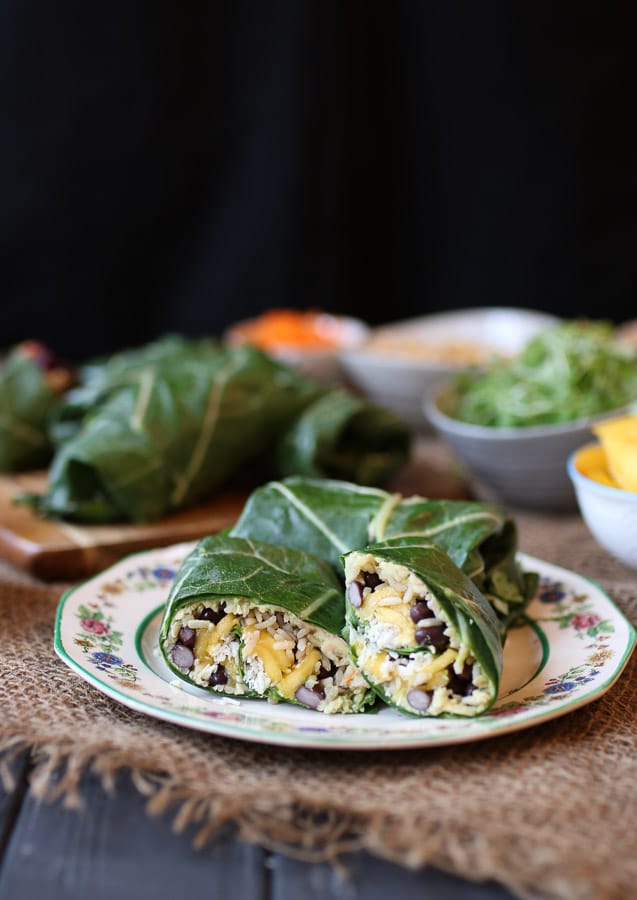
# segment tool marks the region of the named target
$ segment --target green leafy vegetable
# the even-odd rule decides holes
[[[221,535],[204,538],[184,561],[169,596],[160,628],[160,647],[168,665],[179,677],[215,692],[244,696],[270,697],[335,712],[357,712],[371,699],[365,682],[351,663],[348,645],[341,635],[345,624],[345,608],[342,585],[326,562],[312,554],[279,546]],[[335,678],[340,669],[342,678]]]
[[[156,369],[197,359],[204,359],[218,353],[221,345],[214,338],[190,339],[178,334],[169,334],[150,343],[86,362],[77,370],[77,385],[67,392],[57,406],[50,422],[49,431],[53,442],[58,446],[78,433],[86,416],[100,404],[121,387],[135,383],[149,366]]]
[[[80,521],[99,522],[123,520],[150,521],[209,496],[247,465],[273,474],[298,468],[329,475],[336,471],[365,472],[379,478],[388,476],[407,458],[410,440],[408,429],[391,413],[317,384],[248,345],[231,349],[209,344],[195,345],[187,353],[180,343],[115,360],[94,374],[71,399],[58,419],[58,434],[64,435],[51,465],[48,494],[31,501],[44,514]],[[376,431],[375,441],[368,440],[368,432]]]
[[[637,352],[613,338],[613,325],[602,321],[574,321],[564,323],[543,332],[529,342],[519,357],[512,360],[496,359],[483,371],[462,372],[456,379],[456,401],[449,413],[461,421],[491,427],[520,427],[567,422],[618,409],[637,398]]]
[[[5,472],[36,468],[47,463],[52,453],[52,447],[48,434],[48,420],[58,398],[48,383],[38,363],[16,347],[9,352],[0,368],[0,471]]]
[[[502,508],[492,504],[465,501],[433,500],[415,496],[407,498],[378,489],[337,480],[291,477],[282,481],[270,482],[252,492],[231,534],[308,550],[326,559],[339,574],[341,555],[371,543],[396,538],[422,539],[436,543],[468,575],[491,602],[499,618],[502,632],[521,615],[534,592],[537,580],[534,575],[523,572],[516,559],[517,535],[515,524]]]

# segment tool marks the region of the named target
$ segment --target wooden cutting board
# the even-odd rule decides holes
[[[222,493],[209,502],[169,516],[157,522],[146,524],[83,525],[45,519],[36,515],[26,506],[16,505],[15,499],[25,492],[42,492],[46,484],[46,473],[39,472],[0,477],[0,556],[42,580],[77,580],[99,571],[125,555],[140,550],[194,540],[232,525],[242,510],[248,493],[239,491]]]
[[[49,520],[35,515],[29,507],[14,502],[24,492],[42,493],[46,486],[46,472],[0,476],[0,556],[34,576],[47,581],[75,581],[100,571],[127,554],[137,551],[197,539],[232,525],[240,514],[249,493],[248,489],[223,492],[208,502],[148,524],[86,525]],[[463,475],[453,468],[443,450],[433,442],[423,441],[417,444],[411,459],[385,488],[406,494],[415,493],[434,498],[466,499],[471,496],[469,486]]]

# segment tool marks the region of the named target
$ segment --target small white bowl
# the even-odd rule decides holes
[[[517,355],[529,340],[541,331],[558,323],[560,319],[550,314],[533,310],[502,307],[479,307],[435,314],[399,321],[371,329],[367,340],[357,347],[341,351],[339,355],[342,366],[350,381],[378,404],[391,408],[415,429],[426,431],[430,426],[423,415],[423,398],[469,363],[486,362],[493,353],[509,356]]]
[[[340,360],[341,351],[357,347],[363,343],[369,334],[370,327],[358,318],[321,313],[320,316],[329,332],[338,334],[339,344],[335,347],[314,349],[307,347],[301,347],[281,341],[262,349],[271,356],[291,366],[316,381],[330,385],[342,385],[346,380]],[[248,342],[244,332],[244,327],[254,320],[241,320],[226,330],[223,341],[229,346],[235,346]]]
[[[595,443],[590,443],[573,451],[567,462],[567,472],[574,487],[580,511],[589,530],[601,546],[617,559],[633,569],[637,569],[637,493],[602,484],[583,474],[577,467],[577,456],[583,451],[600,445]]]
[[[446,385],[425,401],[424,412],[436,431],[466,465],[476,484],[478,492],[485,498],[523,508],[562,512],[576,511],[577,507],[575,492],[566,469],[567,460],[572,452],[593,437],[592,425],[602,420],[619,414],[618,410],[571,422],[549,425],[503,428],[470,424],[454,418],[447,412],[453,408],[454,390],[453,385]]]

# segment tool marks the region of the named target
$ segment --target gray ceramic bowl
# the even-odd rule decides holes
[[[488,427],[465,423],[451,417],[448,412],[453,408],[454,392],[452,386],[447,385],[425,399],[424,411],[435,430],[450,446],[460,461],[464,462],[475,484],[476,492],[483,498],[522,508],[560,512],[572,512],[577,510],[576,495],[567,471],[568,458],[574,450],[593,439],[592,424],[618,414],[617,410],[601,415],[564,424],[515,428]]]

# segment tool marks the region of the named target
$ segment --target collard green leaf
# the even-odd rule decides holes
[[[517,539],[515,524],[501,508],[491,504],[464,501],[432,500],[419,497],[407,498],[378,489],[335,480],[306,479],[297,477],[264,485],[252,493],[232,533],[309,550],[325,558],[339,572],[341,554],[380,540],[402,537],[424,538],[440,546],[491,601],[499,617],[503,631],[524,609],[534,592],[536,580],[523,572],[516,559]]]
[[[51,455],[52,449],[47,431],[48,419],[57,401],[57,396],[49,386],[38,364],[16,348],[8,353],[0,368],[0,471],[5,472],[36,468],[46,464]]]
[[[325,561],[308,553],[270,544],[222,535],[214,535],[203,539],[183,562],[169,596],[162,622],[160,640],[165,640],[175,612],[183,606],[197,600],[206,601],[231,597],[246,598],[256,606],[281,608],[307,622],[340,636],[345,623],[345,607],[341,583]]]
[[[333,478],[346,479],[363,484],[378,484],[407,460],[410,448],[410,438],[403,422],[389,410],[380,408],[354,395],[341,390],[331,390],[306,408],[279,440],[275,452],[275,469],[281,477],[294,474],[312,477],[319,477],[326,474]]]
[[[109,521],[123,519],[146,522],[196,502],[221,487],[236,470],[270,449],[281,428],[306,404],[314,386],[296,378],[295,373],[247,346],[233,350],[138,369],[132,382],[121,385],[85,421],[75,437],[64,443],[52,463],[49,493],[36,502],[39,509],[51,515],[86,521]]]
[[[67,392],[56,408],[49,425],[49,433],[55,445],[59,446],[77,434],[86,417],[120,388],[136,383],[144,371],[150,368],[156,370],[184,361],[189,362],[196,358],[204,359],[222,351],[219,342],[211,338],[195,340],[179,335],[167,335],[148,344],[87,362],[79,368],[77,385]]]

